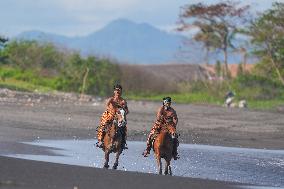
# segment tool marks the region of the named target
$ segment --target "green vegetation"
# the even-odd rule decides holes
[[[173,93],[175,94],[169,93],[157,95],[139,95],[141,94],[135,95],[127,95],[128,99],[139,100],[143,99],[144,100],[161,101],[162,98],[168,96],[172,97],[175,103],[185,103],[204,104],[217,104],[221,105],[223,102],[222,100],[208,94],[209,93],[205,93],[199,92],[201,93]]]
[[[108,96],[112,94],[112,88],[115,83],[122,83],[127,99],[160,101],[164,96],[171,96],[176,103],[214,104],[220,105],[224,104],[224,96],[229,91],[233,91],[236,95],[236,101],[246,99],[250,108],[258,108],[262,109],[273,108],[284,104],[284,3],[274,3],[272,8],[253,20],[248,28],[242,29],[243,34],[250,36],[253,52],[260,59],[253,70],[248,72],[244,69],[248,52],[243,46],[239,47],[240,51],[244,56],[243,62],[239,65],[237,77],[231,78],[227,66],[227,51],[235,48],[230,44],[236,33],[241,30],[231,23],[231,19],[244,19],[243,14],[247,12],[247,7],[236,8],[236,4],[228,2],[210,6],[200,4],[183,7],[186,14],[181,16],[185,19],[189,19],[193,24],[201,29],[194,39],[203,43],[207,51],[220,50],[224,52],[224,63],[217,60],[215,65],[216,77],[226,76],[223,80],[181,82],[166,82],[157,76],[146,73],[131,65],[119,65],[107,59],[101,59],[93,56],[83,57],[78,53],[68,50],[62,50],[49,43],[39,43],[35,41],[12,41],[0,36],[0,87],[25,91],[51,91],[56,90],[89,94],[99,96]],[[192,20],[192,18],[203,18],[198,20]],[[189,28],[185,24],[182,29]]]
[[[2,66],[0,69],[0,86],[3,88],[7,88],[12,90],[29,91],[31,92],[36,90],[42,92],[50,91],[55,90],[55,88],[56,78],[51,78],[39,77],[31,70],[23,72],[19,69],[6,66]]]
[[[146,100],[161,101],[162,98],[166,96],[172,96],[174,103],[181,103],[202,104],[223,105],[225,100],[225,95],[228,91],[232,91],[236,94],[235,98],[236,102],[244,99],[248,102],[249,108],[256,109],[272,109],[284,104],[284,87],[281,86],[281,83],[274,82],[266,78],[255,76],[249,74],[247,75],[240,76],[235,79],[225,82],[225,81],[217,83],[205,82],[195,82],[190,85],[192,86],[187,86],[187,91],[184,91],[172,93],[143,93],[126,93],[127,98],[135,100]]]
[[[187,31],[193,28],[193,26],[200,30],[195,34],[193,39],[204,44],[202,45],[205,47],[207,56],[208,56],[209,51],[219,50],[223,53],[224,59],[224,75],[226,78],[230,78],[228,67],[228,52],[232,49],[236,49],[232,42],[236,35],[240,29],[240,25],[244,25],[247,20],[249,6],[241,6],[239,2],[229,1],[225,1],[210,5],[208,5],[205,3],[199,3],[187,5],[183,7],[180,16],[180,22],[181,24],[178,30],[183,31]],[[208,58],[206,56],[207,62],[208,65]]]
[[[224,99],[220,98],[218,98],[208,95],[208,93],[194,93],[188,94],[190,93],[185,93],[183,94],[172,94],[150,95],[146,96],[142,95],[127,95],[128,100],[129,99],[136,100],[145,100],[161,102],[161,99],[166,96],[170,96],[174,99],[173,103],[180,103],[201,104],[221,105],[223,105],[224,101]],[[250,109],[274,109],[279,106],[284,104],[284,100],[283,98],[281,99],[260,100],[253,99],[247,100]]]
[[[2,49],[0,49],[0,83],[2,87],[6,87],[12,89],[31,91],[37,90],[40,91],[57,90],[98,95],[102,96],[111,94],[113,83],[119,82],[120,71],[118,65],[113,63],[106,59],[99,59],[91,56],[83,59],[77,52],[64,52],[49,43],[41,44],[35,41],[11,41]]]
[[[259,74],[269,76],[273,79],[281,82],[284,87],[284,23],[284,3],[274,3],[272,9],[267,11],[253,22],[246,33],[252,37],[251,43],[258,47],[254,52],[261,60],[257,66]]]

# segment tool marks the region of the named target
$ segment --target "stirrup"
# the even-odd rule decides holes
[[[180,159],[180,158],[179,154],[175,154],[177,155],[173,155],[173,159],[176,160]]]
[[[123,149],[128,149],[128,147],[126,143],[122,144],[122,149],[125,150]]]
[[[142,154],[144,157],[148,157],[148,156],[150,153],[150,151],[146,149]]]
[[[96,145],[96,147],[101,148],[103,148],[104,144],[103,146],[103,142],[97,142]]]

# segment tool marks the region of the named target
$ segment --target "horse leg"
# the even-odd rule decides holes
[[[165,175],[169,174],[172,175],[171,167],[170,162],[169,160],[166,160],[165,172],[164,173]]]
[[[119,150],[116,154],[116,158],[115,162],[113,166],[113,169],[117,169],[118,165],[118,160],[121,152]]]
[[[170,166],[169,164],[169,173],[171,177],[172,175],[171,164]]]
[[[162,174],[162,164],[160,155],[156,155],[156,158],[159,171],[159,174]]]
[[[168,175],[168,162],[166,161],[165,169],[164,174],[164,175]]]
[[[109,154],[110,154],[107,150],[105,153],[105,159],[104,168],[109,168],[109,164],[108,166],[109,160]]]

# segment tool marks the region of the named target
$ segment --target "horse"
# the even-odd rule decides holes
[[[177,136],[174,136],[170,130],[170,127],[164,126],[162,126],[160,131],[157,135],[153,143],[153,148],[155,156],[159,170],[159,174],[162,174],[162,163],[161,159],[163,158],[165,160],[166,164],[164,172],[165,175],[169,174],[172,175],[171,165],[170,164],[171,160],[173,157],[173,147],[174,138]]]
[[[247,101],[245,100],[241,100],[237,103],[238,102],[235,102],[233,97],[228,97],[225,101],[224,106],[226,107],[235,108],[233,107],[243,108],[247,108],[248,106]]]
[[[112,123],[107,126],[105,136],[103,140],[104,144],[103,148],[102,148],[105,154],[105,159],[104,168],[109,168],[109,157],[110,153],[116,153],[116,157],[115,162],[112,168],[115,169],[117,169],[119,157],[123,150],[122,147],[122,134],[123,130],[126,125],[125,111],[122,108],[117,111],[116,110],[116,114],[115,118]]]

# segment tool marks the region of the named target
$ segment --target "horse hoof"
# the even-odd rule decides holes
[[[114,164],[113,167],[113,169],[117,169],[118,165],[119,164]]]
[[[110,166],[105,164],[104,167],[104,168],[108,169],[109,167]]]

